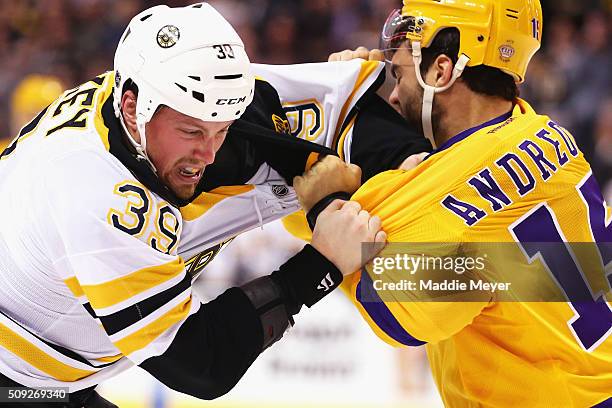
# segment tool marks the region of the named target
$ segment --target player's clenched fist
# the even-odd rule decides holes
[[[295,188],[300,204],[307,213],[318,202],[331,194],[339,192],[354,193],[361,185],[361,169],[357,165],[345,163],[336,156],[326,156],[324,159],[318,162],[309,170],[301,176],[298,176],[293,179],[293,187]]]
[[[334,200],[318,217],[311,244],[316,249],[336,266],[344,276],[356,271],[377,254],[386,245],[386,233],[381,230],[381,219],[376,216],[371,217],[367,211],[361,209],[361,205],[354,201],[348,201]],[[372,242],[376,245],[361,246],[365,242]],[[362,250],[367,250],[368,253],[362,254]]]
[[[338,52],[330,54],[328,58],[328,62],[341,61],[347,61],[359,58],[366,60],[373,61],[384,61],[384,56],[381,50],[375,49],[369,50],[362,45],[354,50],[345,50]]]

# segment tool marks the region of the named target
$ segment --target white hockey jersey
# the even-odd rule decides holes
[[[299,208],[295,193],[287,181],[314,162],[307,146],[296,154],[282,143],[298,141],[290,133],[336,151],[340,156],[366,166],[371,173],[421,149],[425,140],[405,136],[406,125],[386,103],[368,105],[368,109],[358,109],[368,95],[372,96],[383,78],[383,64],[359,61],[339,63],[308,64],[288,67],[255,65],[256,73],[268,82],[257,80],[255,100],[243,117],[265,128],[285,133],[287,140],[283,134],[273,133],[272,142],[228,136],[213,165],[206,168],[199,194],[188,204],[180,203],[130,154],[123,141],[112,107],[113,73],[108,73],[66,92],[22,129],[19,135],[0,156],[0,362],[0,373],[29,387],[67,386],[71,392],[90,387],[150,357],[163,354],[185,320],[199,309],[201,302],[191,291],[191,281],[234,236],[290,214]],[[379,129],[384,137],[396,136],[395,140],[365,136]],[[386,154],[371,154],[384,147]]]
[[[183,321],[202,304],[191,294],[191,278],[186,273],[183,261],[176,253],[182,223],[180,211],[148,189],[109,151],[108,131],[102,114],[103,106],[109,107],[115,75],[108,73],[65,93],[27,125],[3,153],[0,162],[0,318],[0,372],[18,383],[32,387],[67,386],[71,392],[91,386],[147,358],[164,352]]]

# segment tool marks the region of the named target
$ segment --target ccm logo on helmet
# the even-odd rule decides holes
[[[246,96],[244,97],[238,98],[224,99],[226,98],[219,99],[217,100],[216,105],[235,105],[246,101]]]

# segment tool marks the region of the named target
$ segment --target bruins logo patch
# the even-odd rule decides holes
[[[283,119],[279,116],[273,113],[272,117],[272,121],[273,121],[276,132],[281,133],[291,134],[291,128],[289,123],[288,120]]]
[[[175,45],[180,38],[180,31],[176,26],[172,25],[166,25],[159,30],[157,34],[157,42],[160,47],[165,48],[169,48]]]

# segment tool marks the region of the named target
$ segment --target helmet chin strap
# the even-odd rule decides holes
[[[456,81],[461,75],[470,59],[464,53],[460,56],[453,70],[452,76],[448,84],[442,87],[435,87],[427,84],[421,76],[420,67],[422,59],[421,46],[421,42],[412,42],[412,52],[416,75],[418,81],[420,85],[424,90],[422,105],[422,124],[425,137],[429,140],[434,148],[437,148],[433,132],[432,121],[432,115],[433,103],[435,94],[448,90]]]
[[[136,151],[136,156],[138,160],[145,160],[149,165],[155,174],[157,174],[156,168],[148,156],[146,152],[146,137],[145,128],[146,122],[143,115],[137,115],[137,122],[136,120],[137,127],[140,137],[141,142],[139,143],[133,138],[131,134],[128,130],[123,117],[122,113],[119,114],[119,120],[124,131],[130,143]]]

